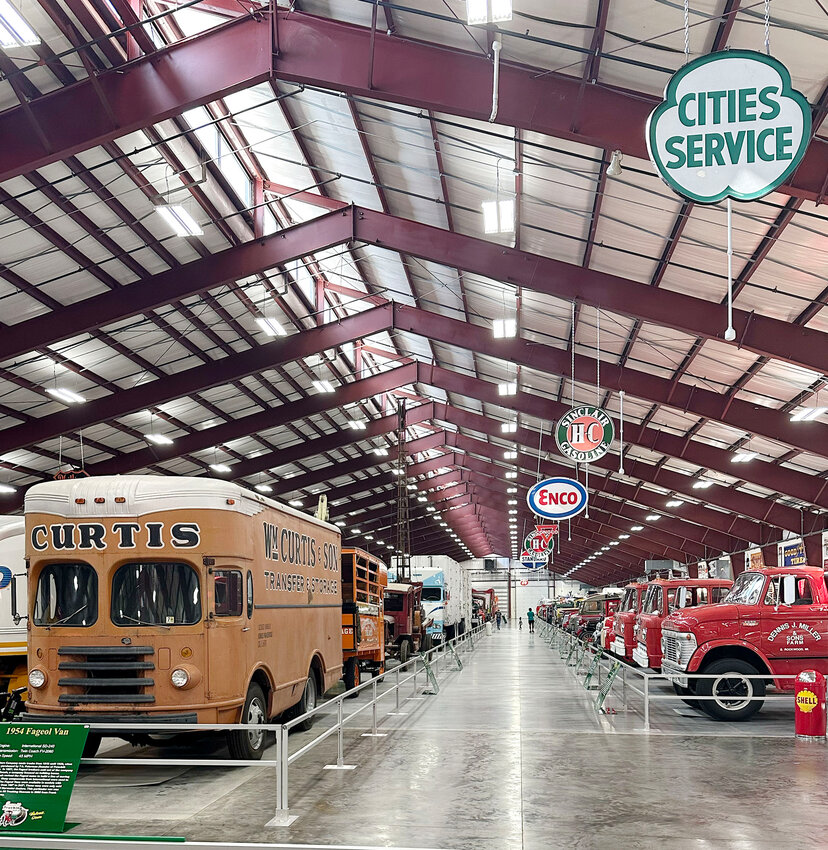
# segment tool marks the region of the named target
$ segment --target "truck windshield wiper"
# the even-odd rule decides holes
[[[159,626],[167,629],[171,629],[169,625],[161,623],[144,622],[137,619],[133,618],[128,615],[122,613],[120,616],[125,619],[129,620],[134,623],[140,626]]]
[[[49,628],[60,625],[66,622],[74,617],[79,613],[88,607],[88,603],[86,603],[72,613],[52,624],[49,624]]]

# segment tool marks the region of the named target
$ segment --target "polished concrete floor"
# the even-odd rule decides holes
[[[608,701],[619,713],[599,716],[593,709],[594,693],[586,692],[552,649],[525,630],[506,629],[482,640],[462,672],[445,672],[439,694],[404,702],[405,716],[382,717],[394,700],[379,713],[386,738],[361,737],[370,724],[370,711],[363,713],[345,739],[346,762],[357,766],[349,772],[322,769],[337,758],[334,736],[290,768],[290,806],[297,819],[290,827],[266,828],[275,806],[275,771],[269,766],[242,768],[161,768],[147,760],[138,768],[84,769],[75,790],[69,816],[81,834],[184,836],[191,840],[491,850],[546,850],[550,848],[736,848],[740,850],[824,847],[828,811],[827,746],[795,741],[789,707],[777,704],[760,724],[722,725],[668,702],[653,711],[653,733],[643,733],[641,711],[632,697],[627,712],[613,693]],[[324,717],[311,732],[291,737],[291,752],[326,727]],[[150,757],[159,751],[141,750],[136,756]],[[114,743],[112,754],[128,750]]]

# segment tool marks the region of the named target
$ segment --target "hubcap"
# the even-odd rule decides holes
[[[247,725],[259,725],[265,722],[263,707],[256,697],[249,704],[246,721]],[[264,736],[264,731],[248,730],[248,736],[249,742],[252,749],[257,750],[261,747]]]
[[[304,693],[304,706],[305,712],[310,711],[316,707],[316,688],[315,683],[312,677],[309,677],[306,683]]]
[[[750,706],[750,698],[754,695],[752,681],[734,673],[721,676],[713,681],[712,695],[717,698],[716,703],[726,710],[735,712]]]

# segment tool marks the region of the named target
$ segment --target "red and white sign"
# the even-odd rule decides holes
[[[543,542],[545,546],[548,546],[553,537],[558,534],[558,530],[559,528],[557,524],[535,524],[535,533]]]
[[[520,585],[523,586],[527,586],[530,584],[529,583],[528,579],[524,579],[520,581]]]

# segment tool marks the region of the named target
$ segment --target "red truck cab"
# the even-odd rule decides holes
[[[614,613],[621,599],[620,590],[619,591],[605,592],[586,598],[580,605],[578,612],[573,615],[569,622],[569,629],[578,637],[587,637],[594,632],[599,623],[606,617]]]
[[[636,644],[635,630],[636,626],[636,620],[640,612],[647,584],[643,583],[631,583],[625,587],[624,594],[618,609],[614,615],[613,626],[614,637],[610,648],[616,655],[631,662],[633,650]]]
[[[640,666],[660,670],[662,662],[661,637],[663,620],[670,614],[680,609],[721,602],[733,583],[725,579],[656,579],[648,584],[636,625],[636,644],[632,653],[633,661]]]
[[[771,684],[779,690],[792,691],[795,679],[778,679],[780,675],[796,675],[807,668],[828,674],[828,592],[823,568],[798,566],[754,570],[741,573],[722,604],[674,613],[663,622],[664,668],[679,693],[716,698],[698,701],[699,707],[715,719],[739,721],[750,719],[761,707],[767,684]],[[718,678],[691,680],[687,673],[704,674]],[[750,679],[745,677],[767,674],[767,679]]]

